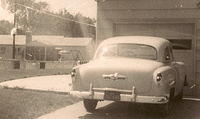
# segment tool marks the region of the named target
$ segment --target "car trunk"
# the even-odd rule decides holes
[[[144,94],[148,93],[151,89],[153,81],[153,74],[154,70],[162,65],[163,64],[152,60],[135,59],[125,58],[105,58],[103,59],[95,60],[87,64],[83,67],[80,70],[81,78],[82,80],[83,90],[88,90],[89,88],[89,84],[92,83],[94,88],[111,88],[123,90],[131,90],[134,86],[136,90],[136,93],[140,94]],[[113,78],[117,73],[118,78]],[[112,78],[107,78],[103,76],[108,76],[112,77]],[[124,80],[123,78],[119,77],[124,77]]]

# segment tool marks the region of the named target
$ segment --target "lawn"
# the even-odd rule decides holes
[[[27,90],[15,89],[0,89],[0,119],[33,119],[61,108],[79,101],[77,98],[69,96],[70,95],[51,93],[53,92],[39,92]]]

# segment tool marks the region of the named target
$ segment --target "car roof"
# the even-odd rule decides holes
[[[101,45],[111,44],[124,43],[131,43],[140,44],[149,45],[155,47],[157,49],[158,49],[163,45],[169,44],[170,43],[169,41],[165,39],[160,37],[144,36],[118,36],[120,37],[115,37],[109,38],[103,41]]]

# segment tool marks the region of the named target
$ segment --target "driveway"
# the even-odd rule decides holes
[[[61,92],[68,93],[70,91],[71,87],[71,79],[70,75],[52,75],[50,76],[42,76],[26,78],[13,80],[12,81],[8,81],[0,83],[1,88],[2,87],[11,88],[19,88],[33,90],[46,91]]]
[[[174,107],[168,116],[165,116],[161,114],[159,108],[156,107],[156,105],[148,105],[140,104],[138,105],[130,103],[124,103],[107,101],[103,101],[98,103],[98,106],[96,110],[92,113],[86,112],[81,101],[75,104],[60,109],[56,111],[42,116],[36,119],[134,119],[184,119],[200,119],[200,112],[199,114],[200,106],[200,102],[198,101],[184,100],[181,102],[177,102],[174,106]]]
[[[168,119],[200,119],[200,112],[199,114],[200,106],[200,99],[188,98],[184,98],[183,102],[179,102],[174,105],[174,109],[172,111],[168,116],[164,117],[163,116],[159,114],[159,110],[154,106],[153,107],[149,107],[144,105],[137,105],[129,103],[119,103],[108,101],[103,101],[99,103],[97,109],[94,113],[90,113],[86,112],[81,101],[77,103],[57,110],[48,114],[46,114],[38,118],[39,119],[93,119],[100,119],[104,118],[109,119],[129,119],[133,118],[137,119],[141,118],[142,119],[159,119],[163,118]],[[47,91],[60,92],[67,93],[70,91],[71,87],[71,80],[70,75],[53,75],[51,76],[43,76],[27,78],[14,80],[1,83],[0,84],[1,87],[16,88],[20,88],[32,90]]]

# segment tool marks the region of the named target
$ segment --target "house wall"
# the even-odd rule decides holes
[[[30,60],[47,61],[54,61],[63,60],[61,61],[70,60],[76,60],[76,58],[79,58],[81,60],[86,60],[88,61],[92,57],[94,48],[93,50],[92,44],[87,46],[28,46],[26,49],[26,60]],[[59,60],[59,51],[66,51],[67,53],[62,54],[62,56]]]
[[[0,70],[6,70],[13,69],[14,65],[13,66],[13,61],[7,60],[0,60]]]
[[[190,62],[188,64],[192,63],[191,69],[187,69],[192,71],[191,76],[193,77],[190,81],[190,86],[186,89],[191,91],[189,92],[193,95],[200,95],[200,89],[198,88],[200,84],[200,10],[200,6],[199,1],[195,0],[163,0],[106,0],[106,1],[97,3],[97,44],[98,44],[105,39],[110,37],[117,36],[116,31],[117,33],[116,25],[117,27],[121,24],[135,24],[146,24],[145,30],[151,28],[146,33],[142,34],[143,27],[135,25],[129,30],[137,30],[132,35],[141,35],[139,34],[146,35],[153,34],[153,36],[159,36],[155,33],[150,33],[155,28],[159,28],[159,24],[166,24],[166,26],[171,26],[167,24],[173,24],[178,26],[176,28],[180,30],[180,33],[185,32],[185,33],[176,36],[175,32],[174,34],[163,34],[159,35],[163,37],[175,39],[191,39],[192,47],[191,51],[179,52],[178,50],[177,54],[179,55],[183,54],[182,59],[186,58],[184,53],[189,53],[192,58],[187,60]],[[181,32],[181,26],[185,25],[192,26],[190,31],[185,27],[185,31],[183,29]],[[175,29],[168,27],[162,27],[163,33],[167,29],[172,31]],[[194,84],[197,85],[196,88],[191,89],[190,87],[194,87]],[[186,33],[191,32],[190,36]],[[139,29],[141,32],[138,32]]]
[[[61,69],[71,69],[73,67],[74,63],[74,61],[61,61],[63,62],[55,61],[27,61],[23,62],[20,62],[23,64],[23,68],[26,70],[41,70],[39,69],[43,70],[54,69],[56,70]],[[44,69],[42,69],[40,65],[42,64],[40,63],[44,63],[45,65]]]
[[[2,47],[6,48],[4,52],[0,52],[0,58],[1,56],[0,65],[0,70],[10,70],[14,69],[15,62],[19,63],[19,65],[17,69],[30,70],[37,70],[41,69],[40,65],[41,62],[45,63],[45,67],[44,70],[53,69],[57,70],[60,69],[71,69],[74,65],[76,61],[72,58],[67,58],[72,60],[67,60],[65,61],[61,59],[61,61],[58,60],[54,61],[45,61],[28,60],[24,60],[24,52],[21,52],[21,50],[23,50],[25,49],[24,46],[21,46],[17,45],[16,48],[16,58],[14,61],[12,58],[12,45],[0,45],[0,49]],[[90,49],[93,47],[87,46],[89,47],[83,46],[64,46],[62,47],[58,46],[63,49],[61,50],[72,51],[77,51],[79,54],[79,60],[89,61],[91,59],[92,55],[93,54],[90,54],[92,50]],[[52,46],[53,49],[57,48],[57,46]],[[52,57],[55,57],[57,60],[57,55],[56,55]],[[18,48],[20,48],[20,51],[20,52],[19,53]],[[53,54],[48,54],[51,55]]]
[[[88,45],[89,46],[63,46],[61,47],[57,46],[63,50],[70,52],[73,52],[74,54],[78,53],[80,57],[79,56],[80,60],[87,60],[87,61],[91,59],[93,54],[93,50],[94,50],[92,46]],[[56,46],[53,47],[56,48]],[[65,55],[62,56],[65,57]],[[76,57],[75,55],[74,58]],[[71,59],[70,57],[69,59]]]
[[[8,45],[0,44],[0,55],[1,59],[12,59],[13,46],[12,45]],[[21,45],[16,45],[15,48],[16,49],[15,52],[16,53],[15,56],[16,59],[23,59],[24,57],[24,53],[23,55],[24,51],[23,53],[25,47]],[[2,50],[4,49],[6,50],[1,52],[1,48]]]

